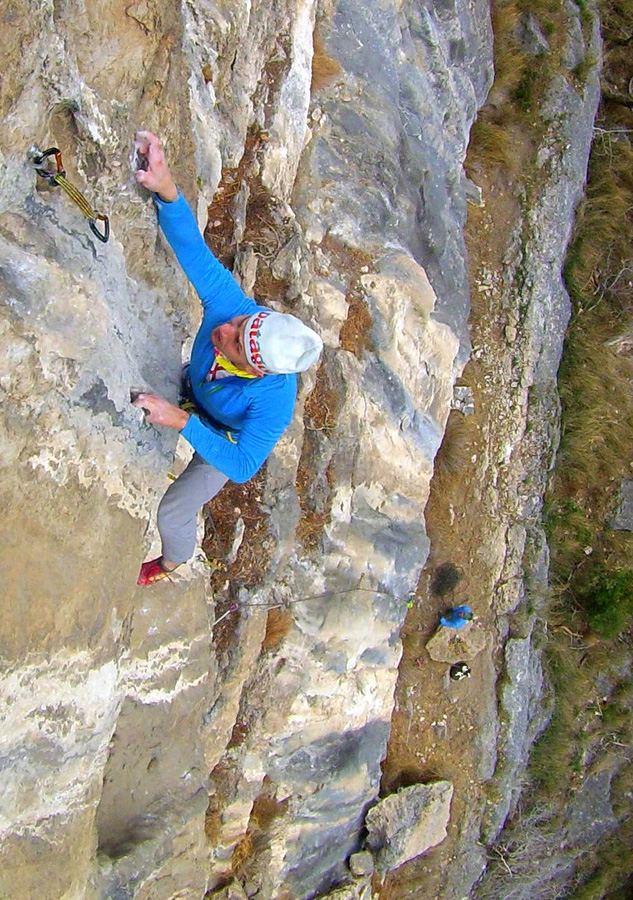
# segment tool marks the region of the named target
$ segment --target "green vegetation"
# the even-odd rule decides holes
[[[633,223],[633,151],[630,134],[620,126],[622,110],[612,111],[607,103],[601,110],[591,157],[586,197],[580,207],[564,275],[574,304],[559,381],[563,412],[561,447],[548,501],[547,514],[554,578],[571,610],[584,612],[586,624],[608,639],[626,630],[633,608],[633,538],[629,532],[611,530],[608,523],[616,504],[620,483],[631,474],[633,419],[633,366],[630,337],[633,308],[633,253],[630,246]]]
[[[580,599],[586,612],[590,626],[602,637],[609,639],[616,637],[625,630],[633,613],[633,569],[609,569],[603,564],[594,576],[592,581]]]

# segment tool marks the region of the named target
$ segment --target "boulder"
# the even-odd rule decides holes
[[[486,647],[487,637],[486,632],[476,624],[471,622],[458,630],[446,627],[440,626],[427,643],[426,648],[431,658],[436,661],[452,664],[465,660],[472,660]]]
[[[405,788],[379,802],[367,813],[365,824],[368,832],[367,845],[374,855],[377,870],[383,874],[401,865],[440,843],[446,837],[453,787],[449,781],[439,781],[427,784],[420,784]]]
[[[362,851],[351,855],[349,862],[350,872],[356,877],[372,875],[374,871],[374,862],[372,854],[367,851]]]
[[[613,530],[620,530],[633,531],[633,479],[625,479],[621,485],[618,500],[618,505],[615,513],[608,523]]]

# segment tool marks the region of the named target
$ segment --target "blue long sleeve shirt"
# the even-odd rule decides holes
[[[297,392],[297,375],[271,375],[250,379],[230,375],[215,381],[207,381],[207,375],[215,360],[214,348],[211,342],[211,332],[217,326],[238,315],[251,315],[263,308],[247,297],[233,276],[215,257],[205,243],[192,212],[183,195],[179,194],[177,201],[166,203],[155,197],[159,223],[181,266],[198,294],[203,307],[203,318],[193,345],[189,370],[192,392],[198,407],[225,428],[216,430],[211,424],[192,414],[181,433],[201,456],[235,482],[245,483],[258,471],[291,421]],[[227,438],[226,430],[231,432],[234,442]]]
[[[440,617],[440,624],[446,627],[457,629],[464,627],[472,618],[472,611],[469,606],[464,605],[453,608]]]

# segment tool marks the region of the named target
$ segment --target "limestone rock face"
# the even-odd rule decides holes
[[[281,811],[268,822],[263,851],[240,870],[262,898],[315,895],[345,876],[348,857],[359,846],[365,809],[377,796],[400,654],[398,631],[429,548],[423,518],[435,453],[440,445],[456,379],[467,357],[467,268],[461,233],[465,204],[462,164],[471,124],[491,82],[491,35],[487,6],[399,2],[284,0],[253,5],[245,0],[100,3],[88,0],[26,4],[11,0],[3,7],[0,43],[5,72],[0,87],[0,444],[2,449],[0,570],[2,574],[0,717],[0,895],[56,900],[199,898],[234,873],[265,807]],[[132,141],[139,127],[160,133],[179,184],[203,225],[216,188],[261,140],[246,172],[275,204],[291,238],[278,247],[276,229],[263,250],[240,244],[248,219],[248,193],[236,198],[229,223],[241,272],[256,287],[262,259],[276,252],[273,281],[286,283],[285,293],[257,298],[297,312],[326,339],[323,369],[303,377],[295,420],[269,462],[261,501],[275,545],[274,561],[258,589],[240,591],[241,617],[224,646],[213,631],[217,604],[197,559],[174,582],[142,590],[134,584],[140,560],[158,550],[153,516],[173,462],[176,435],[147,425],[129,402],[130,389],[148,388],[176,400],[183,344],[196,328],[197,302],[157,228],[152,201],[133,179]],[[61,148],[68,178],[111,223],[111,240],[102,245],[67,195],[38,178],[27,157],[30,146]],[[311,427],[303,403],[326,378],[336,399],[325,427]],[[281,646],[265,648],[267,607],[287,604],[293,619]],[[311,93],[314,28],[339,74]],[[297,521],[307,511],[324,522],[315,547],[297,539]],[[297,474],[309,475],[304,496],[297,495]]]
[[[368,812],[366,822],[368,832],[367,844],[376,857],[377,869],[383,873],[398,866],[437,845],[446,837],[446,830],[449,819],[453,787],[449,782],[440,781],[429,784],[416,785],[403,789],[381,801]]]

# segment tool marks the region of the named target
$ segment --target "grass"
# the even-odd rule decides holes
[[[297,538],[308,553],[319,550],[326,525],[329,519],[331,508],[331,494],[334,484],[334,478],[331,465],[327,467],[324,478],[315,478],[315,460],[319,450],[319,443],[309,431],[305,437],[297,473],[296,488],[301,510],[301,517],[296,531]]]
[[[469,461],[472,453],[471,447],[475,425],[472,418],[457,410],[451,410],[446,425],[443,439],[434,461],[434,484],[431,489],[437,491],[442,491],[442,483],[445,478],[453,476],[462,470]]]
[[[330,362],[326,357],[318,370],[315,385],[306,401],[304,411],[305,434],[296,480],[296,488],[301,510],[301,516],[297,530],[297,538],[309,554],[319,550],[326,525],[329,520],[333,485],[335,480],[331,464],[324,468],[323,461],[330,438],[337,426],[339,414],[344,401],[341,390],[332,379]],[[337,271],[346,285],[347,317],[341,328],[339,339],[340,347],[361,357],[364,352],[373,348],[371,333],[373,322],[360,280],[362,276],[374,270],[373,258],[366,252],[350,246],[331,234],[327,234],[321,244],[322,250],[328,257],[331,267]]]
[[[633,615],[633,570],[625,568],[614,569],[603,564],[594,573],[592,580],[581,597],[581,601],[587,613],[589,624],[597,633],[608,639],[615,638],[626,629]]]
[[[521,49],[517,36],[522,13],[517,2],[497,2],[492,5],[491,13],[495,44],[494,53],[495,78],[494,83],[494,93],[505,97],[513,95],[522,78],[528,63],[528,57]]]
[[[337,425],[342,399],[331,378],[327,360],[323,360],[318,369],[314,387],[306,400],[304,408],[304,440],[296,478],[296,490],[302,514],[297,529],[297,538],[308,552],[315,552],[320,546],[325,527],[329,518],[334,477],[330,465],[322,475],[318,459],[324,454],[323,443],[329,440]]]
[[[545,795],[556,797],[559,793],[562,785],[568,785],[571,772],[579,775],[579,741],[571,738],[576,734],[582,710],[587,706],[587,698],[592,696],[591,678],[578,668],[578,653],[570,653],[570,641],[565,631],[554,631],[549,638],[545,653],[548,673],[554,693],[554,706],[549,726],[534,745],[530,757],[530,781]]]
[[[362,276],[375,271],[374,260],[369,253],[348,245],[328,232],[322,242],[321,247],[328,257],[331,265],[342,277],[347,286],[346,299],[348,306],[348,315],[340,330],[340,348],[350,351],[360,358],[365,350],[373,350],[373,344],[371,333],[373,321],[360,280]]]
[[[316,93],[332,85],[339,79],[342,74],[342,69],[339,63],[328,55],[325,51],[323,40],[316,29],[313,36],[313,52],[311,82],[311,89],[312,93]]]
[[[321,431],[328,435],[332,433],[336,425],[341,403],[341,399],[338,392],[333,385],[329,369],[324,359],[318,369],[314,387],[306,400],[304,408],[304,422],[307,429],[317,431]]]
[[[629,135],[621,133],[617,126],[613,127],[602,117],[590,160],[587,195],[578,212],[576,235],[570,250],[565,275],[577,314],[604,305],[600,312],[605,327],[617,328],[618,318],[632,312],[633,295],[631,291],[631,278],[633,274],[633,255],[630,242],[630,229],[633,222],[633,150]]]
[[[630,789],[622,786],[632,766],[620,756],[633,739],[630,678],[622,677],[631,658],[629,629],[633,612],[633,536],[608,527],[622,479],[631,476],[633,412],[633,362],[626,351],[633,306],[632,284],[628,276],[633,203],[632,152],[629,136],[610,132],[621,127],[622,111],[618,110],[615,124],[603,105],[590,162],[586,198],[578,209],[574,234],[565,269],[565,278],[574,308],[558,378],[562,404],[562,439],[546,505],[546,519],[557,605],[550,610],[550,624],[557,623],[561,631],[548,645],[545,659],[557,694],[551,725],[534,748],[529,766],[536,797],[554,798],[563,816],[568,793],[585,772],[585,760],[621,773],[612,792],[613,804],[624,825],[602,841],[597,849],[577,860],[577,885],[570,895],[574,900],[598,900],[613,895],[631,875],[630,844],[622,836],[631,823]],[[597,680],[610,694],[606,698],[597,696]]]
[[[293,616],[289,609],[282,608],[273,608],[268,611],[265,635],[262,642],[262,650],[264,651],[276,649],[280,645],[291,629],[293,624]]]
[[[630,476],[633,457],[630,438],[633,427],[633,394],[629,387],[633,379],[633,361],[626,351],[633,306],[633,270],[628,278],[633,203],[632,150],[628,136],[605,137],[610,124],[602,111],[602,125],[592,149],[587,196],[578,211],[575,232],[565,268],[565,278],[574,306],[559,376],[559,388],[563,409],[561,445],[548,499],[548,528],[552,551],[553,574],[572,608],[584,607],[588,626],[611,638],[626,628],[627,620],[620,600],[609,623],[608,612],[596,610],[596,590],[619,572],[633,568],[633,542],[627,532],[613,532],[608,525],[622,480]]]
[[[221,179],[212,202],[209,206],[205,238],[213,252],[227,268],[233,269],[238,251],[248,247],[252,248],[257,264],[253,294],[263,303],[277,301],[291,308],[294,297],[290,296],[288,279],[273,275],[273,265],[280,251],[293,234],[291,224],[286,214],[285,205],[279,200],[262,184],[260,161],[262,151],[269,140],[268,132],[256,126],[252,126],[247,134],[243,154],[238,166],[224,169]],[[246,193],[245,209],[240,214],[238,210],[241,189]],[[236,239],[236,229],[242,217],[240,225],[242,231],[239,245]]]
[[[274,826],[275,820],[285,815],[287,810],[287,801],[278,801],[273,794],[270,783],[265,779],[262,791],[254,800],[246,833],[242,837],[235,846],[231,858],[231,872],[239,882],[247,881],[249,877],[257,871],[258,859],[270,845],[270,832]]]
[[[564,48],[568,23],[568,14],[564,5],[555,0],[496,0],[491,9],[495,45],[494,54],[495,78],[488,104],[480,112],[471,132],[471,145],[469,149],[469,166],[500,167],[515,175],[525,174],[526,158],[516,153],[517,143],[512,132],[519,127],[524,140],[529,134],[538,142],[543,129],[540,113],[542,102],[556,75],[563,75],[581,92],[597,62],[589,53],[569,73],[564,67]],[[520,38],[520,31],[528,16],[548,43],[541,53],[529,53]],[[576,0],[586,40],[589,36],[589,26],[593,21],[593,15],[583,0]],[[533,154],[529,154],[529,166],[533,165]]]
[[[482,113],[474,123],[470,135],[471,145],[476,156],[478,164],[493,168],[501,167],[510,170],[514,168],[515,154],[514,142],[511,129],[506,121],[500,121]],[[471,155],[470,166],[473,161]]]
[[[202,546],[212,569],[211,584],[215,591],[223,592],[229,578],[234,588],[241,587],[253,588],[262,583],[274,553],[274,541],[269,529],[269,519],[261,504],[265,484],[265,465],[247,484],[228,482],[219,494],[206,507],[205,536]],[[245,526],[244,537],[234,560],[230,564],[227,559],[232,547],[237,523],[241,518]],[[234,600],[233,591],[229,591],[230,599]]]
[[[587,55],[572,68],[571,73],[574,83],[578,89],[582,90],[587,82],[590,74],[594,70],[598,64],[598,60],[593,55]]]
[[[601,900],[605,898],[612,900],[631,900],[631,848],[633,844],[633,818],[623,822],[617,834],[612,835],[596,855],[593,869],[584,882],[569,895],[569,900]]]

